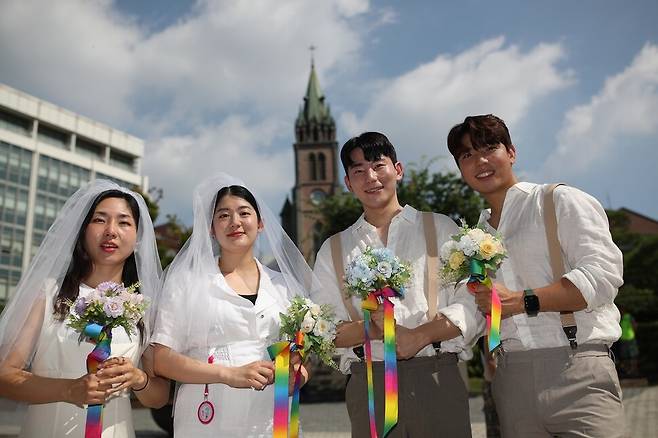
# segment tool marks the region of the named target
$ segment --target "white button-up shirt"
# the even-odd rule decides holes
[[[407,204],[392,220],[388,230],[387,247],[393,251],[400,260],[411,265],[412,276],[403,299],[393,298],[396,323],[405,327],[413,329],[427,322],[428,303],[425,294],[426,244],[421,213]],[[458,353],[464,361],[472,356],[471,348],[484,324],[484,319],[478,311],[473,297],[463,285],[455,289],[454,284],[439,288],[437,311],[442,314],[461,330],[461,336],[441,342],[441,351]],[[349,317],[341,298],[342,289],[338,283],[328,238],[319,249],[315,264],[314,272],[321,287],[315,288],[311,294],[312,300],[317,303],[327,303],[335,306],[337,318],[348,322]],[[374,226],[366,221],[363,214],[355,223],[340,234],[342,244],[344,267],[367,247],[380,248],[384,246]],[[458,231],[456,224],[446,216],[434,213],[434,219],[439,247]],[[341,349],[341,371],[348,373],[351,362],[359,360],[351,349]],[[372,356],[375,361],[383,361],[383,344],[381,340],[372,341]],[[430,356],[436,354],[430,345],[422,349],[416,356]],[[360,298],[352,297],[352,303],[357,311],[362,316]],[[429,275],[440,275],[436,272]]]
[[[554,197],[558,226],[558,235],[565,267],[565,278],[574,284],[582,294],[587,304],[587,309],[574,313],[577,326],[577,342],[581,345],[586,343],[611,344],[619,338],[621,331],[619,324],[620,314],[613,302],[623,281],[622,273],[623,269],[622,254],[612,240],[605,211],[595,198],[573,187],[559,186],[555,189]],[[529,288],[537,289],[554,283],[544,225],[543,206],[544,185],[521,182],[516,184],[507,191],[498,229],[508,253],[499,270],[495,281],[504,283],[510,290],[520,291]],[[524,313],[502,319],[501,338],[505,351],[519,351],[570,345],[561,325],[559,312],[540,312],[536,317],[529,317]],[[490,210],[484,210],[479,221],[491,232],[496,232],[487,222],[490,217]]]

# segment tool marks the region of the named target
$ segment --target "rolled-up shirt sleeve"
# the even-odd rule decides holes
[[[334,309],[336,318],[341,321],[349,321],[350,319],[343,303],[341,293],[343,293],[341,285],[339,285],[332,258],[330,245],[330,241],[328,238],[322,245],[317,255],[315,262],[313,271],[314,275],[314,284],[311,290],[311,300],[318,304],[330,304]]]
[[[587,304],[587,310],[591,311],[603,305],[612,304],[623,281],[623,255],[612,239],[606,214],[600,203],[593,197],[573,187],[559,186],[555,191],[554,196],[558,225],[558,235],[563,255],[566,255],[566,272],[564,277],[576,286],[583,296]]]
[[[469,293],[465,285],[462,285],[455,289],[451,284],[441,292],[441,296],[445,296],[448,305],[444,307],[439,307],[438,312],[443,315],[455,325],[461,331],[461,335],[456,337],[442,342],[442,350],[452,352],[459,353],[462,359],[468,359],[472,356],[471,349],[483,332],[485,321],[483,315],[478,310],[473,295]]]

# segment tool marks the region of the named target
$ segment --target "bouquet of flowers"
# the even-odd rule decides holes
[[[364,251],[350,262],[347,267],[345,277],[345,287],[349,296],[358,296],[364,301],[371,292],[383,289],[388,287],[396,291],[398,296],[404,297],[404,287],[410,279],[411,275],[411,271],[409,265],[401,262],[388,248],[375,248],[367,247]]]
[[[489,335],[489,350],[492,351],[500,345],[501,302],[489,274],[497,270],[506,256],[506,251],[499,236],[495,236],[478,227],[469,228],[463,220],[459,233],[453,236],[451,240],[443,244],[440,251],[440,258],[442,262],[441,275],[443,281],[459,283],[465,279],[468,279],[469,290],[476,283],[482,283],[491,290],[491,311],[486,315],[487,331]]]
[[[112,282],[103,282],[89,292],[83,288],[75,301],[68,301],[69,309],[67,324],[74,329],[80,332],[80,340],[87,338],[96,345],[86,358],[87,372],[95,373],[101,363],[109,358],[111,354],[112,328],[122,326],[129,337],[137,332],[137,325],[144,315],[149,303],[147,298],[137,293],[138,283],[126,288],[122,285]],[[102,417],[103,405],[88,405],[85,429],[85,438],[100,438],[102,433]]]
[[[394,306],[391,298],[395,297],[404,298],[404,289],[411,277],[411,270],[409,265],[400,261],[388,248],[375,248],[368,247],[347,265],[344,282],[348,296],[356,296],[362,299],[361,305],[364,316],[366,370],[368,386],[368,405],[371,436],[377,438],[374,404],[374,395],[371,346],[369,330],[370,324],[370,312],[376,310],[381,303],[384,308],[383,334],[384,340],[385,396],[384,414],[385,418],[383,436],[387,435],[398,422],[398,396]]]
[[[289,405],[288,398],[290,371],[290,354],[297,351],[304,359],[308,353],[316,353],[320,360],[334,368],[338,368],[332,358],[335,348],[333,341],[336,334],[336,323],[331,306],[314,304],[309,298],[295,297],[285,313],[280,313],[281,322],[280,335],[283,340],[268,347],[268,353],[275,362],[273,437],[297,437],[299,430],[299,393],[301,381],[301,365],[294,370],[294,381],[292,401]]]
[[[106,328],[123,327],[129,337],[137,333],[136,329],[138,322],[142,319],[149,304],[148,298],[136,292],[139,282],[128,287],[112,282],[103,282],[93,290],[82,289],[76,300],[67,302],[70,307],[67,324],[74,329],[80,332],[83,338],[85,329],[89,324],[94,323]]]
[[[458,283],[472,275],[471,264],[481,265],[481,270],[495,272],[506,256],[506,252],[499,236],[492,235],[477,227],[469,228],[463,221],[458,234],[452,236],[452,239],[443,244],[440,251],[440,258],[442,262],[441,276],[445,281]]]
[[[330,305],[325,304],[321,305],[315,304],[309,298],[294,297],[285,314],[280,314],[281,320],[280,337],[288,341],[293,341],[300,331],[303,335],[303,347],[301,351],[303,356],[313,353],[324,363],[337,370],[337,366],[332,357],[335,351],[335,347],[333,341],[336,335],[336,322],[334,312]]]

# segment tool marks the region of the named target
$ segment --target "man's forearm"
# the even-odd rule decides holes
[[[461,330],[447,318],[439,314],[434,320],[421,325],[414,329],[422,338],[425,346],[433,343],[455,338],[461,334]]]
[[[364,344],[365,340],[364,321],[350,321],[341,323],[337,328],[335,342],[336,347],[341,348],[349,348]],[[375,323],[371,322],[369,334],[370,339],[376,339],[381,340],[383,337],[381,330],[377,327]]]

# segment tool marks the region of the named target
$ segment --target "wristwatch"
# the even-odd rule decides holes
[[[533,317],[537,316],[538,312],[539,312],[540,308],[539,298],[535,294],[533,289],[524,289],[524,305],[525,311],[528,316]]]

